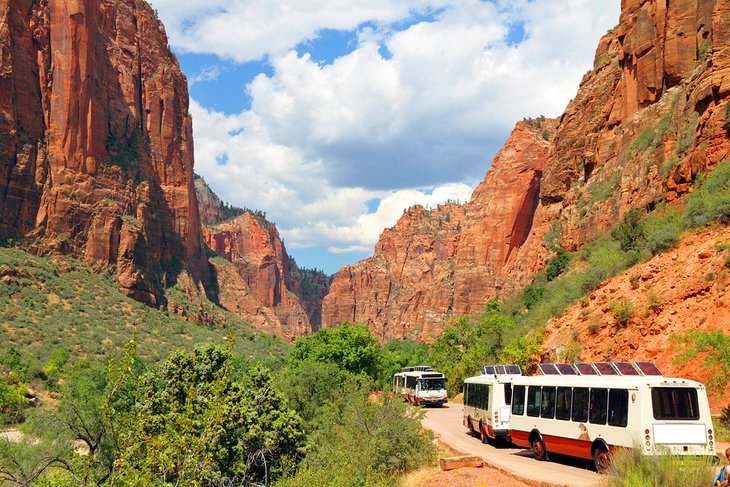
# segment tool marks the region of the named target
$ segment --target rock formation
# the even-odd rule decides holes
[[[539,189],[543,167],[547,159],[550,138],[556,122],[550,120],[538,119],[519,123],[494,161],[484,181],[475,191],[470,202],[464,205],[450,204],[428,211],[419,206],[409,209],[394,227],[383,232],[372,257],[338,272],[323,303],[323,325],[332,327],[346,321],[368,325],[381,340],[408,337],[417,340],[428,340],[441,333],[447,317],[476,311],[500,289],[511,290],[521,282],[525,282],[541,265],[539,252],[528,252],[518,255],[517,250],[536,239],[533,230],[533,219],[539,207]]]
[[[203,250],[197,204],[193,187],[193,141],[186,80],[168,47],[165,31],[151,7],[142,0],[9,0],[0,5],[0,231],[0,237],[23,240],[38,252],[63,252],[83,256],[89,263],[115,269],[120,288],[129,295],[154,305],[162,299],[162,288],[170,283],[183,267],[198,281],[209,281],[209,267]]]
[[[239,295],[245,294],[242,284],[249,290],[258,308],[272,310],[281,323],[272,323],[273,328],[263,330],[292,337],[303,336],[311,331],[308,317],[300,302],[301,289],[297,274],[290,264],[290,260],[275,226],[264,219],[261,213],[245,212],[244,214],[231,220],[209,227],[205,227],[203,231],[206,243],[211,250],[227,261],[232,263],[241,279],[240,283],[228,276],[225,281],[218,279],[221,303],[230,311],[251,309],[243,303],[236,303],[233,309],[224,303],[236,301]],[[231,288],[230,283],[235,283],[235,288]]]
[[[396,240],[385,230],[372,258],[340,270],[323,305],[323,325],[332,327],[344,321],[367,323],[380,339],[408,336],[424,340],[441,332],[449,315],[478,312],[491,297],[509,295],[530,281],[532,275],[543,266],[552,253],[542,241],[548,231],[560,236],[557,243],[567,250],[575,250],[615,224],[631,206],[649,210],[662,201],[673,201],[689,192],[697,175],[730,157],[730,4],[726,1],[695,1],[623,0],[620,24],[601,39],[594,60],[594,68],[584,76],[577,94],[557,122],[543,121],[550,142],[538,138],[539,131],[519,123],[493,164],[487,176],[464,209],[463,229],[449,236],[454,242],[453,253],[428,264],[435,269],[454,267],[447,278],[428,281],[428,293],[439,298],[421,301],[415,291],[395,295],[392,290],[416,289],[419,275],[391,270],[409,268],[408,250],[419,221],[406,214],[398,225],[404,237]]]

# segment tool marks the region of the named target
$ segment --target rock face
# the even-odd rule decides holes
[[[574,250],[615,225],[631,207],[650,209],[662,201],[671,202],[689,192],[697,175],[730,157],[730,5],[726,0],[698,1],[623,0],[620,24],[600,41],[594,60],[594,69],[584,76],[577,94],[557,122],[543,121],[549,142],[537,136],[543,131],[523,124],[517,126],[482,183],[464,209],[463,228],[451,235],[454,251],[429,263],[435,269],[453,267],[448,279],[429,280],[427,294],[438,297],[421,302],[416,293],[418,274],[392,271],[409,268],[410,252],[419,222],[407,215],[395,226],[402,229],[403,238],[395,239],[385,230],[372,258],[340,270],[323,305],[323,325],[332,327],[344,321],[366,323],[381,340],[405,336],[425,340],[441,332],[449,315],[478,312],[491,297],[510,294],[525,285],[552,255],[542,240],[550,232],[565,250]],[[391,290],[415,289],[397,296]]]
[[[197,204],[193,187],[193,156],[192,123],[188,110],[187,82],[168,47],[165,31],[151,7],[142,0],[7,0],[0,5],[0,230],[0,238],[22,239],[38,252],[74,253],[94,264],[115,269],[120,287],[131,296],[155,305],[162,299],[161,289],[172,281],[181,267],[187,268],[196,281],[208,282],[210,269],[203,250]]]
[[[221,304],[230,310],[244,309],[250,314],[250,306],[246,303],[236,303],[233,308],[223,302],[236,300],[238,294],[246,294],[243,284],[249,290],[258,308],[272,310],[280,323],[271,322],[270,329],[264,328],[265,331],[291,338],[308,334],[311,330],[308,316],[300,302],[301,288],[296,271],[293,267],[275,226],[264,219],[262,215],[246,212],[234,219],[203,230],[206,243],[211,250],[227,261],[232,263],[237,271],[240,283],[229,275],[225,280],[218,279]]]
[[[219,197],[212,191],[203,178],[199,177],[195,177],[194,184],[199,209],[200,219],[203,224],[213,223],[212,224],[221,222],[224,218],[223,217],[221,209],[223,205]]]
[[[322,322],[324,327],[332,327],[344,322],[365,324],[383,341],[407,336],[419,340],[426,340],[436,335],[442,329],[444,317],[453,309],[454,259],[459,243],[461,227],[464,223],[464,208],[456,204],[449,204],[430,211],[420,206],[410,208],[393,228],[384,230],[377,245],[374,256],[351,266],[346,266],[338,272],[322,305]]]

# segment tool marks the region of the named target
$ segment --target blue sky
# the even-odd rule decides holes
[[[209,0],[203,1],[153,0],[189,82],[194,123],[196,170],[224,200],[236,205],[264,210],[280,231],[288,250],[300,265],[336,272],[341,266],[370,256],[381,230],[394,224],[405,208],[415,204],[434,206],[448,199],[467,201],[516,122],[526,116],[558,116],[575,93],[582,75],[592,67],[594,51],[600,36],[618,23],[620,0],[343,0]]]

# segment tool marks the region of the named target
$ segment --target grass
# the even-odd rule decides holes
[[[660,455],[650,456],[642,455],[640,448],[620,450],[614,457],[612,468],[610,469],[606,483],[606,487],[654,487],[672,486],[695,487],[707,487],[716,473],[717,468],[713,466],[711,458],[704,459],[690,458],[671,455]]]

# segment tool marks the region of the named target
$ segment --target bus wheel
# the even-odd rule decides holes
[[[488,437],[484,426],[482,422],[480,421],[479,427],[479,431],[480,437],[482,443],[487,443],[488,441]]]
[[[608,450],[603,446],[599,446],[594,450],[593,457],[594,463],[597,471],[602,474],[607,472],[611,465],[611,456]]]
[[[540,461],[543,461],[547,459],[547,454],[543,440],[537,435],[531,442],[531,447],[533,452],[534,458]]]
[[[469,415],[467,419],[468,423],[468,428],[470,436],[475,436],[475,429],[474,431],[472,420],[470,416]]]

